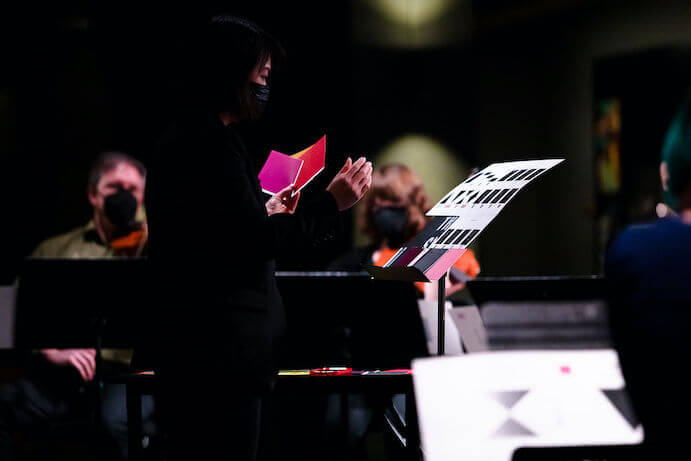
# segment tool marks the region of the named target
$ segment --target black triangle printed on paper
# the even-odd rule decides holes
[[[627,393],[625,389],[618,389],[614,390],[602,390],[603,393],[630,425],[634,430],[640,423],[634,412]]]
[[[494,398],[508,409],[510,409],[525,395],[530,391],[527,390],[521,390],[517,391],[508,391],[496,392],[492,393]]]
[[[536,436],[536,434],[530,430],[513,419],[510,418],[502,424],[494,433],[493,436],[497,437],[516,436]]]

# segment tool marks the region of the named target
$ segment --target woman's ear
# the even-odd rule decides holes
[[[91,188],[87,188],[87,195],[89,202],[93,208],[97,207],[98,203],[97,196],[95,190]]]

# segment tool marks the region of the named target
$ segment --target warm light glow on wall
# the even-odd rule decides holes
[[[424,48],[444,45],[466,39],[470,36],[471,0],[360,0],[353,3],[352,16],[353,35],[356,42],[396,48]]]
[[[428,195],[433,202],[440,200],[448,191],[464,180],[470,169],[446,146],[436,139],[420,134],[406,134],[394,140],[377,153],[374,159],[374,166],[382,165],[395,162],[402,163],[412,168],[421,179]]]
[[[371,4],[388,18],[401,24],[405,24],[411,26],[418,26],[436,20],[452,6],[453,6],[454,0],[370,0]]]
[[[432,203],[437,203],[446,193],[465,179],[471,170],[457,155],[441,142],[431,137],[420,134],[406,134],[389,143],[373,157],[373,164],[374,168],[390,163],[401,163],[407,165],[419,176]],[[366,237],[359,233],[356,222],[354,237],[356,246],[362,246],[368,243]]]

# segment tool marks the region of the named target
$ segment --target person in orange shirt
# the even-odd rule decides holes
[[[422,230],[428,222],[428,217],[424,215],[434,205],[430,201],[418,176],[408,166],[398,163],[390,163],[375,169],[372,178],[372,184],[369,194],[364,198],[357,217],[361,231],[371,239],[372,244],[363,248],[358,248],[340,257],[330,265],[330,269],[345,270],[361,270],[364,264],[372,264],[382,266],[407,242]],[[460,270],[470,279],[475,278],[480,273],[480,267],[472,251],[469,249],[455,262],[454,267]],[[416,282],[416,286],[426,299],[436,298],[436,284]],[[448,296],[464,288],[466,282],[447,276],[446,295]]]

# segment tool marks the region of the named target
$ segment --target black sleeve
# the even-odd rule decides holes
[[[342,229],[342,224],[339,211],[335,200],[331,194],[324,190],[311,197],[302,197],[301,200],[308,198],[304,203],[299,203],[296,212],[292,215],[285,213],[273,214],[269,219],[273,225],[276,244],[277,254],[293,253],[286,251],[285,246],[290,246],[293,250],[300,249],[308,250],[317,249],[340,237]]]
[[[327,270],[334,271],[340,271],[357,272],[364,271],[364,264],[372,264],[372,255],[375,249],[374,245],[368,245],[370,246],[354,248],[342,254],[328,264]]]
[[[268,196],[260,192],[258,181],[241,148],[229,147],[216,138],[194,132],[188,135],[183,136],[177,133],[161,142],[155,164],[147,181],[147,209],[150,233],[150,256],[159,261],[159,265],[169,278],[207,280],[212,284],[221,285],[251,278],[249,274],[261,274],[267,261],[273,260],[287,249],[314,248],[337,237],[341,229],[339,213],[334,198],[326,191],[306,194],[300,199],[295,215],[281,214],[268,216],[265,207]]]
[[[302,197],[294,214],[281,213],[268,216],[264,208],[269,195],[262,195],[260,200],[257,196],[257,185],[254,178],[250,178],[244,160],[238,155],[230,155],[227,159],[218,185],[223,196],[227,197],[227,203],[219,210],[221,222],[217,226],[228,229],[226,240],[233,246],[242,245],[241,254],[252,250],[255,258],[260,255],[265,259],[273,259],[286,252],[293,255],[295,250],[317,248],[337,238],[340,234],[342,228],[340,214],[335,200],[331,194],[325,190],[308,197]]]

